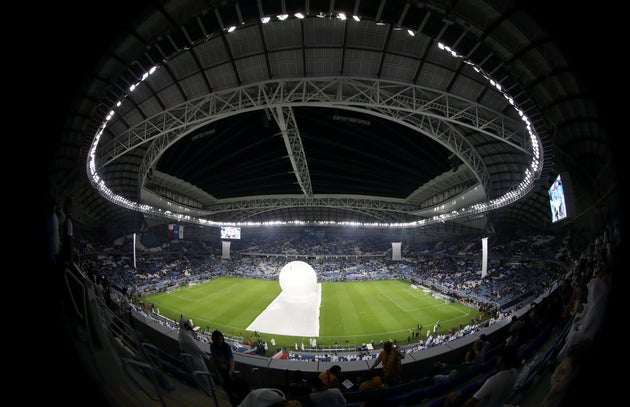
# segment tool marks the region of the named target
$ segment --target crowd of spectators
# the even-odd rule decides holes
[[[107,277],[111,285],[116,288],[131,287],[139,295],[169,290],[195,282],[205,281],[224,275],[263,279],[277,279],[282,268],[289,260],[304,259],[313,267],[319,281],[356,281],[390,279],[402,279],[428,287],[478,308],[488,304],[502,308],[553,287],[566,271],[564,262],[558,261],[557,254],[569,251],[571,246],[563,236],[543,235],[530,235],[510,242],[498,239],[490,248],[486,278],[479,278],[481,246],[478,240],[461,240],[435,243],[431,245],[411,242],[403,247],[402,260],[391,260],[391,242],[384,239],[328,239],[324,237],[316,239],[310,234],[297,233],[293,236],[285,236],[284,240],[272,240],[264,243],[256,239],[239,241],[240,250],[233,250],[229,259],[223,259],[215,242],[173,239],[159,242],[155,239],[147,239],[160,246],[147,247],[143,244],[136,248],[135,261],[131,238],[120,238],[112,245],[85,244],[81,259],[83,268],[96,270]]]

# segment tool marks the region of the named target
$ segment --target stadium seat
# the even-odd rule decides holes
[[[216,407],[219,407],[219,403],[217,399],[216,392],[216,386],[213,377],[209,370],[194,370],[193,357],[192,355],[181,351],[180,355],[182,360],[196,380],[197,384],[204,392],[207,395],[213,399]]]

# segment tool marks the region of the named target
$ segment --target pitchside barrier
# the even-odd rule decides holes
[[[354,381],[359,374],[368,370],[375,359],[346,361],[332,360],[328,361],[280,359],[270,357],[234,352],[234,356],[241,378],[251,383],[257,383],[261,386],[270,386],[287,383],[291,372],[298,370],[308,374],[314,374],[322,371],[335,364],[341,366],[344,377]],[[434,361],[459,360],[463,358],[465,353],[482,334],[486,334],[492,344],[499,344],[508,336],[505,327],[510,323],[512,315],[520,317],[528,311],[530,307],[523,307],[512,314],[492,324],[473,333],[443,344],[433,347],[405,353],[405,357],[402,361],[403,377],[417,377],[424,376],[431,368]],[[163,343],[163,348],[177,349],[178,331],[152,318],[152,316],[143,312],[134,312],[133,315],[139,323],[133,325],[138,329],[149,339],[153,342]],[[200,342],[200,348],[209,350],[209,343]],[[376,347],[373,352],[377,354],[381,348]],[[153,338],[162,336],[161,340]],[[167,345],[164,341],[171,342]]]

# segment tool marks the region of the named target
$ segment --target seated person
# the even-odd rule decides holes
[[[297,370],[292,373],[292,380],[288,387],[288,392],[287,396],[291,398],[298,398],[309,395],[311,391],[310,386],[307,381],[304,374],[301,370]]]
[[[503,406],[512,393],[517,377],[516,367],[518,363],[516,348],[509,346],[504,346],[499,350],[497,361],[498,372],[484,381],[483,385],[469,398],[456,392],[451,393],[444,407],[454,407],[459,406],[470,407]]]
[[[318,376],[320,380],[321,380],[323,384],[325,389],[332,388],[336,388],[343,389],[342,384],[339,377],[341,371],[341,367],[338,365],[333,365],[328,369],[321,372]]]
[[[590,348],[590,342],[582,340],[576,343],[569,349],[566,355],[556,367],[550,378],[550,389],[541,403],[541,407],[555,407],[561,405],[570,389],[575,386],[576,378],[580,372],[580,370],[583,366]]]
[[[458,364],[448,364],[441,362],[436,362],[436,366],[447,371],[446,373],[437,374],[433,377],[436,383],[443,383],[452,382],[458,379],[462,375],[467,372],[471,370],[474,365],[474,355],[473,351],[468,351],[465,356],[465,362]]]
[[[180,319],[180,327],[178,337],[180,352],[190,355],[191,360],[187,361],[190,365],[189,367],[191,371],[209,371],[205,361],[209,359],[209,357],[199,346],[198,342],[195,338],[193,330],[192,322],[189,320]]]
[[[301,407],[302,405],[296,400],[287,400],[284,394],[281,390],[273,388],[259,388],[250,391],[240,404],[237,407]]]
[[[312,392],[308,397],[313,407],[346,407],[346,400],[341,391],[337,388],[333,387],[325,389],[322,381],[317,377],[313,377],[309,382],[311,386]]]
[[[381,378],[374,370],[368,370],[365,374],[365,378],[359,386],[359,391],[366,391],[379,389],[383,389],[386,387]]]

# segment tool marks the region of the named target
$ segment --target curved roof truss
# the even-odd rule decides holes
[[[529,158],[525,161],[531,163],[531,173],[524,167],[525,188],[520,187],[513,191],[496,191],[493,195],[498,196],[512,192],[509,199],[476,209],[483,211],[502,206],[525,195],[542,167],[539,156],[538,141],[523,123],[469,100],[425,87],[382,80],[340,77],[324,78],[302,78],[267,81],[213,93],[166,110],[137,124],[120,135],[116,135],[103,146],[99,146],[100,135],[105,131],[107,120],[103,125],[94,141],[88,163],[88,172],[102,195],[114,202],[119,202],[105,186],[99,173],[114,165],[116,161],[141,145],[150,144],[144,155],[138,176],[138,188],[142,190],[149,174],[162,154],[172,145],[191,132],[223,118],[246,111],[268,109],[279,123],[296,176],[305,196],[297,199],[272,197],[241,200],[238,205],[245,215],[250,209],[257,213],[264,207],[329,206],[364,211],[373,211],[375,199],[352,199],[352,205],[345,199],[329,198],[325,200],[313,199],[306,157],[302,149],[298,127],[290,107],[297,106],[315,106],[359,111],[384,118],[414,129],[438,142],[454,153],[470,168],[486,192],[492,189],[482,155],[458,128],[463,128],[499,141],[513,150]],[[208,209],[208,216],[233,206],[219,203]],[[407,209],[394,209],[412,212],[418,209],[409,204]],[[384,210],[384,205],[377,203],[379,210]],[[457,217],[469,214],[451,214]],[[115,114],[113,109],[108,118]],[[160,73],[158,68],[152,74]]]

